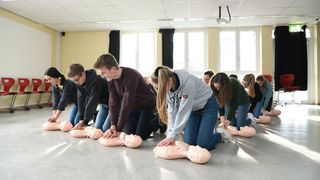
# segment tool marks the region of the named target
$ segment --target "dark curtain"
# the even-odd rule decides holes
[[[172,68],[173,68],[173,38],[175,30],[176,29],[160,29],[159,31],[162,35],[162,65]]]
[[[303,27],[303,32],[289,32],[289,26],[277,26],[274,33],[275,37],[275,75],[274,73],[275,81],[275,90],[279,90],[280,86],[279,81],[281,74],[294,74],[295,78],[293,86],[300,86],[299,90],[307,90],[307,63],[308,65],[307,58],[307,43],[306,39],[305,30],[306,26]]]
[[[114,30],[109,33],[109,53],[113,55],[116,59],[119,64],[120,58],[120,31],[118,30]]]

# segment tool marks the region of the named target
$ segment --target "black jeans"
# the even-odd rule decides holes
[[[147,108],[141,109],[143,108],[139,109],[135,109],[131,112],[130,117],[126,123],[126,124],[123,130],[126,134],[133,134],[138,135],[144,140],[148,138],[152,132],[157,130],[159,127],[159,123],[157,118],[156,117],[154,108]]]

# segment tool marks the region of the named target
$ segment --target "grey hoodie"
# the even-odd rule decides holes
[[[183,70],[174,70],[173,72],[177,74],[178,78],[179,78],[180,84],[179,88],[174,92],[169,91],[167,95],[168,113],[168,130],[167,137],[177,139],[179,134],[184,128],[189,118],[192,111],[196,111],[201,109],[206,105],[207,101],[213,94],[213,93],[209,86],[203,83],[198,77],[194,76]]]

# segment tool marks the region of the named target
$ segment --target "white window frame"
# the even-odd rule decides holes
[[[227,74],[235,74],[239,76],[240,74],[240,76],[251,73],[256,75],[261,74],[261,69],[260,50],[260,37],[259,28],[257,27],[247,27],[245,28],[225,28],[219,29],[218,34],[218,60],[217,64],[219,72],[224,72]],[[240,71],[240,32],[242,31],[255,31],[256,35],[256,71]],[[227,32],[229,31],[236,32],[236,70],[234,71],[222,71],[221,68],[221,63],[220,44],[220,32]]]
[[[123,61],[122,60],[123,47],[122,38],[121,40],[122,35],[127,34],[134,34],[137,36],[136,47],[137,47],[136,49],[135,66],[136,66],[135,68],[131,67],[130,68],[136,69],[141,74],[144,76],[151,76],[143,73],[145,72],[142,72],[139,66],[140,61],[139,46],[139,41],[138,34],[141,33],[153,33],[154,40],[153,38],[154,44],[154,65],[155,67],[150,67],[151,69],[155,69],[156,65],[157,67],[157,37],[156,30],[133,30],[131,31],[120,31],[120,66],[122,66],[127,67],[127,66],[122,64]]]
[[[188,71],[191,74],[198,75],[196,76],[201,76],[206,69],[208,69],[208,33],[207,29],[177,29],[176,28],[175,33],[184,33],[185,43],[185,54],[184,69]],[[203,46],[203,70],[201,71],[193,71],[189,70],[189,39],[188,34],[191,32],[202,32],[204,37],[202,38],[204,39]],[[176,69],[175,67],[172,68]],[[174,62],[174,59],[173,60]]]

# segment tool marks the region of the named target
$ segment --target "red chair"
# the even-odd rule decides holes
[[[0,95],[10,94],[10,92],[11,86],[12,88],[15,83],[15,80],[13,78],[3,77],[5,78],[1,78],[1,82],[3,86],[3,91],[0,92]]]
[[[279,83],[282,88],[285,92],[290,92],[294,91],[299,90],[299,86],[293,86],[294,81],[295,77],[294,74],[282,74],[281,76],[280,74],[280,79]]]
[[[27,107],[27,103],[30,96],[31,91],[30,84],[30,80],[26,78],[18,78],[18,82],[19,88],[17,89],[17,93],[14,100],[13,107],[13,108],[18,109],[23,108],[25,110],[31,110],[29,109],[31,108]]]
[[[44,86],[45,84],[44,88],[44,92],[51,92],[51,82],[50,84],[46,78],[44,81]]]
[[[294,92],[300,89],[300,87],[298,86],[293,86],[294,81],[295,77],[294,74],[283,74],[281,75],[280,76],[279,83],[281,87],[279,90],[278,96],[277,98],[277,102],[279,99],[279,95],[281,91],[286,92],[292,92],[292,104],[294,100]]]
[[[51,106],[52,105],[51,100],[51,94],[52,96],[51,87],[51,83],[49,83],[45,78],[43,86],[43,93],[41,94],[40,103],[39,101],[40,106],[43,105],[47,105]]]
[[[26,93],[26,87],[30,85],[30,80],[26,78],[18,78],[19,89],[19,93]]]
[[[263,77],[271,83],[272,83],[272,79],[273,79],[271,75],[263,75]]]
[[[32,79],[33,88],[33,92],[39,92],[39,88],[42,84],[42,80],[40,79]]]
[[[41,108],[42,108],[39,104],[43,91],[42,92],[43,83],[41,79],[36,78],[32,78],[31,80],[33,88],[32,89],[32,93],[30,94],[30,98],[28,100],[28,106],[35,106]]]
[[[13,113],[14,111],[14,109],[12,108],[14,101],[16,92],[12,92],[12,88],[14,88],[15,82],[16,81],[12,78],[7,77],[3,77],[2,79],[1,77],[1,83],[3,87],[2,91],[0,91],[0,109],[6,109],[8,112]]]

